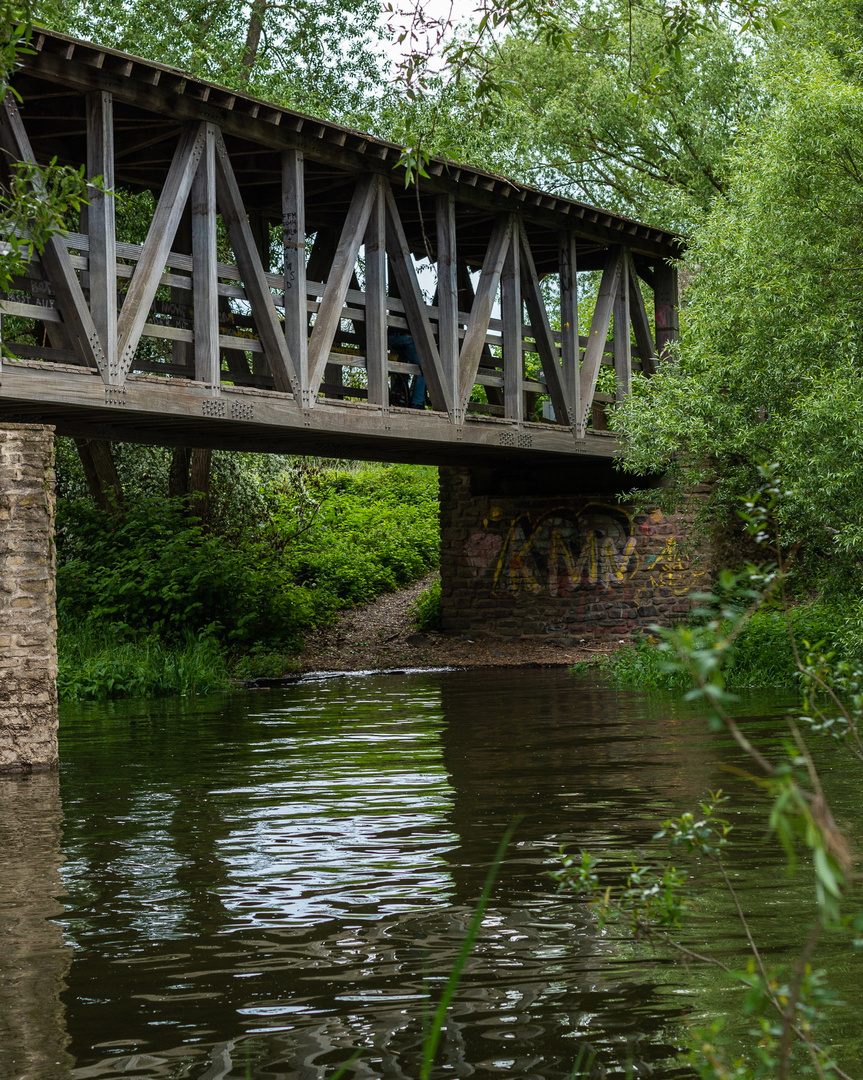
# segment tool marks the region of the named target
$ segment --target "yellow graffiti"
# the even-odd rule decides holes
[[[541,592],[546,588],[551,596],[562,596],[583,585],[598,585],[605,588],[621,583],[636,572],[638,565],[637,542],[632,533],[632,518],[622,508],[591,503],[576,515],[570,507],[559,507],[545,513],[533,524],[527,514],[513,521],[502,544],[493,575],[494,590]]]
[[[532,538],[526,538],[518,519],[510,527],[494,571],[494,588],[497,589],[499,580],[505,570],[508,581],[508,589],[514,592],[522,590],[539,593],[542,588],[528,568],[528,563]]]
[[[706,570],[697,570],[692,564],[690,557],[682,551],[678,541],[673,537],[669,537],[662,549],[653,560],[649,568],[649,576],[653,588],[666,588],[681,596],[690,592],[697,581],[705,576]]]

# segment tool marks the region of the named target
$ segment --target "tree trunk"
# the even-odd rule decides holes
[[[122,508],[124,501],[123,489],[113,459],[110,442],[104,440],[76,438],[75,442],[83,468],[90,493],[99,508],[105,512],[116,513]]]
[[[204,523],[208,522],[210,517],[210,497],[212,450],[208,449],[195,449],[192,453],[190,477],[190,511]]]
[[[192,451],[190,447],[175,447],[172,452],[171,462],[168,479],[168,494],[170,498],[181,498],[189,495],[189,473]]]
[[[241,62],[242,66],[241,77],[244,84],[248,84],[252,70],[257,58],[263,26],[263,20],[266,9],[266,0],[253,0],[248,28],[244,54]]]

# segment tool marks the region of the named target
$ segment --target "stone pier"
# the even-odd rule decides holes
[[[441,567],[443,630],[475,636],[531,640],[571,647],[583,641],[625,636],[654,624],[670,625],[682,619],[690,609],[690,594],[708,587],[708,554],[693,543],[690,517],[685,514],[666,516],[658,508],[637,509],[620,500],[619,492],[635,484],[608,466],[584,464],[580,467],[535,471],[441,468]]]
[[[0,773],[57,766],[57,668],[54,539],[54,448],[52,427],[33,424],[8,424],[0,428]]]

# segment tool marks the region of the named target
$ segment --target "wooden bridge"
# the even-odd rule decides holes
[[[76,230],[55,237],[0,300],[3,341],[14,359],[4,359],[0,379],[0,421],[55,424],[60,434],[163,444],[498,467],[614,457],[618,444],[602,423],[608,396],[595,393],[602,364],[614,367],[616,396],[628,393],[633,369],[649,373],[677,333],[676,236],[473,168],[432,159],[427,176],[405,187],[400,146],[197,80],[178,70],[55,33],[37,32],[12,82],[21,99],[7,95],[0,116],[0,183],[15,161],[85,165],[89,178],[102,177]],[[600,282],[588,335],[578,335],[579,278],[594,271]],[[402,386],[421,372],[428,393],[426,407],[408,408]],[[116,227],[115,191],[124,223],[149,218],[138,235]],[[418,365],[392,346],[397,334],[411,339]]]

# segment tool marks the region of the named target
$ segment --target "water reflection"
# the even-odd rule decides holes
[[[64,944],[60,925],[50,920],[64,912],[57,898],[64,891],[60,880],[62,821],[58,775],[52,772],[23,777],[0,777],[0,973],[0,1076],[9,1080],[67,1080],[73,1062],[68,1052],[69,1040],[61,997],[71,962],[72,949]]]
[[[430,995],[436,995],[450,971],[502,832],[518,813],[523,815],[448,1023],[439,1076],[566,1078],[582,1046],[595,1055],[595,1075],[647,1070],[665,1078],[684,1074],[676,1059],[680,1013],[690,1005],[661,964],[633,964],[600,932],[585,906],[557,894],[547,873],[560,843],[590,847],[616,859],[627,858],[670,806],[689,805],[715,782],[724,748],[711,741],[682,705],[582,686],[560,671],[439,672],[302,684],[280,693],[235,695],[193,703],[66,710],[62,737],[66,906],[64,947],[55,916],[60,859],[59,804],[26,813],[39,821],[46,857],[18,871],[6,863],[7,881],[33,881],[32,901],[13,906],[32,978],[22,1000],[36,1003],[8,1014],[19,1056],[0,1076],[24,1080],[118,1080],[129,1075],[197,1080],[320,1080],[362,1047],[350,1077],[417,1077]],[[21,818],[0,807],[0,829]],[[57,1003],[65,977],[66,1029]],[[52,1016],[51,1037],[32,1029]],[[52,1074],[38,1062],[58,1061]]]

